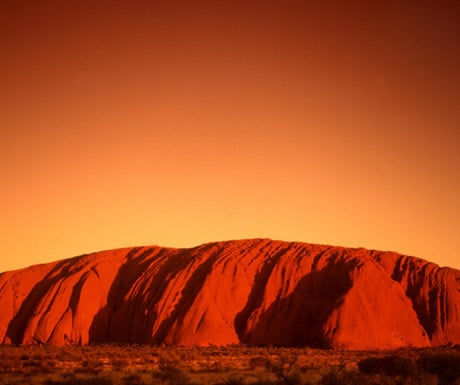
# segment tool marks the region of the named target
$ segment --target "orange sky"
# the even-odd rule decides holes
[[[460,1],[329,1],[216,1],[51,1],[3,0],[0,4],[0,183],[0,271],[110,248],[139,245],[188,246],[218,240],[260,237],[397,251],[460,268],[460,50]]]

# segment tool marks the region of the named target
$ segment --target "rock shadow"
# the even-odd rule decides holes
[[[180,324],[184,319],[204,284],[207,276],[211,273],[214,264],[220,253],[219,250],[210,256],[201,264],[197,268],[187,282],[181,293],[181,297],[170,316],[162,321],[156,333],[152,338],[151,343],[158,345],[166,343],[167,334],[176,322]]]
[[[400,256],[396,262],[391,278],[395,281],[401,284],[404,279],[407,285],[405,294],[411,301],[414,310],[420,323],[431,340],[437,328],[437,322],[439,309],[437,305],[438,291],[437,286],[432,284],[427,285],[427,283],[437,282],[438,276],[428,269],[429,264],[424,263],[421,268],[416,268],[417,261],[412,260],[404,256]]]
[[[132,320],[133,304],[124,300],[140,275],[147,270],[153,260],[150,257],[155,249],[150,248],[137,255],[141,248],[133,248],[127,253],[125,262],[119,269],[110,287],[106,304],[94,317],[89,330],[89,343],[122,342],[137,342],[131,341],[132,337],[125,332],[127,326]],[[160,251],[157,257],[161,255],[162,251]],[[138,305],[140,312],[142,308]]]
[[[163,297],[168,287],[169,282],[173,279],[190,264],[194,256],[193,249],[184,249],[171,254],[169,249],[163,249],[155,258],[165,257],[165,261],[154,276],[147,279],[139,280],[140,276],[147,271],[152,261],[150,255],[151,251],[147,250],[142,256],[128,258],[126,262],[119,270],[110,289],[107,304],[95,316],[89,330],[89,343],[96,343],[114,342],[119,343],[161,344],[174,321],[191,306],[196,295],[201,288],[207,275],[210,271],[215,258],[207,260],[196,269],[183,291],[179,302],[170,317],[162,321],[157,332],[152,336],[153,329],[158,317],[157,312],[153,310]],[[136,284],[138,288],[135,295],[127,298],[128,291]],[[207,248],[203,246],[199,252],[206,252]],[[209,248],[214,246],[209,244]]]
[[[246,322],[251,314],[257,309],[257,305],[261,300],[253,301],[250,307],[245,309],[235,318],[235,327],[242,343],[260,346],[267,345],[297,347],[308,346],[318,348],[331,348],[331,341],[325,326],[332,312],[342,301],[344,296],[351,288],[353,284],[351,273],[359,264],[358,259],[347,259],[334,254],[329,260],[328,264],[321,269],[312,271],[301,278],[292,293],[286,297],[277,299],[259,316],[255,325],[250,328],[242,322],[243,313]],[[259,287],[253,289],[262,295],[266,287]],[[261,276],[258,284],[263,284],[265,279]]]
[[[15,316],[9,324],[5,336],[5,340],[9,339],[12,344],[19,344],[23,343],[28,324],[33,319],[37,312],[37,309],[43,297],[58,283],[69,276],[83,269],[84,268],[79,266],[75,271],[69,271],[74,268],[75,261],[85,256],[83,255],[59,262],[47,275],[35,285],[24,300]],[[34,342],[38,344],[44,344],[47,342],[40,339],[36,336],[34,336]],[[54,301],[54,297],[48,307],[51,308]]]
[[[246,304],[242,311],[236,315],[234,322],[235,330],[241,342],[247,343],[247,341],[250,337],[247,330],[247,322],[252,313],[262,304],[267,283],[276,265],[284,253],[289,250],[289,246],[283,248],[270,257],[267,262],[263,264],[262,268],[256,276],[254,282],[254,284],[250,293]]]

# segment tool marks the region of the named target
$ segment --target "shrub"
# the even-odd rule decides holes
[[[433,352],[424,354],[419,358],[418,363],[422,369],[429,373],[437,375],[439,381],[439,385],[447,385],[454,384],[460,376],[460,352],[452,351],[448,351],[446,352]]]
[[[42,362],[41,361],[33,360],[29,360],[31,361],[26,361],[23,363],[23,367],[25,368],[27,367],[42,368],[43,366]]]
[[[297,365],[298,358],[297,354],[280,354],[277,360],[273,360],[267,359],[265,364],[267,370],[276,376],[278,383],[286,385],[299,385],[301,382],[299,371]],[[262,363],[262,360],[259,362]]]
[[[333,369],[323,375],[319,383],[321,385],[354,385],[359,384],[361,385],[372,384],[369,378],[360,373],[356,372]]]
[[[158,380],[165,384],[174,385],[187,385],[191,384],[189,377],[179,369],[172,367],[167,366],[165,367],[160,367],[160,371],[152,373],[152,377],[156,380]]]
[[[249,367],[253,370],[259,367],[266,368],[267,368],[270,366],[270,362],[268,359],[268,358],[261,356],[255,356],[257,357],[252,357],[249,361]]]
[[[398,376],[405,378],[412,376],[416,373],[416,367],[411,359],[395,355],[388,355],[390,356],[378,357],[372,357],[364,359],[358,362],[358,367],[361,373],[370,374],[376,374],[393,377]]]
[[[244,385],[245,383],[244,379],[241,377],[228,377],[224,382],[215,384],[216,385]]]
[[[85,366],[81,367],[75,367],[73,370],[74,373],[79,374],[85,374],[96,375],[100,372],[99,371],[98,369]]]
[[[112,368],[115,370],[121,370],[128,366],[129,364],[126,360],[117,358],[115,358],[111,360],[111,362]]]
[[[113,381],[109,378],[105,377],[92,377],[90,378],[75,378],[64,380],[54,381],[56,380],[46,380],[43,385],[113,385]]]
[[[141,376],[137,374],[131,374],[122,378],[123,385],[142,385],[145,383],[141,380]]]

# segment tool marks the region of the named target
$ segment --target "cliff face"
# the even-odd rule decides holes
[[[393,253],[306,244],[256,239],[250,240],[212,243],[189,249],[173,249],[154,247],[123,249],[101,252],[0,274],[0,342],[17,344],[49,343],[55,345],[101,342],[196,345],[245,343],[252,345],[271,345],[327,347],[349,349],[395,348],[405,346],[426,346],[460,342],[460,271],[439,266],[422,260]]]

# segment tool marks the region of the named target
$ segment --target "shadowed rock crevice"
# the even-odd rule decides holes
[[[458,302],[459,298],[458,291],[454,290],[457,285],[457,271],[447,268],[440,268],[436,265],[416,258],[404,256],[399,256],[396,260],[391,277],[396,281],[402,285],[408,298],[412,301],[413,307],[422,326],[431,340],[435,340],[437,344],[447,343],[452,339],[451,335],[456,335],[460,330],[460,326],[452,321],[458,319],[458,310],[453,310],[452,306]]]
[[[109,291],[107,305],[98,312],[91,325],[89,332],[90,342],[143,343],[154,343],[157,338],[152,336],[153,327],[158,320],[157,305],[162,300],[169,283],[173,279],[191,263],[193,250],[187,249],[177,250],[164,248],[159,251],[157,250],[152,258],[153,249],[146,250],[134,258],[139,249],[133,249],[127,257],[127,261],[119,270]],[[158,270],[149,274],[149,269],[153,262],[160,261]],[[211,245],[202,247],[202,253],[213,246]],[[136,290],[132,290],[136,285]]]
[[[80,303],[81,293],[83,287],[90,273],[86,271],[82,276],[75,286],[73,287],[72,292],[69,303],[69,306],[73,315],[75,315],[78,307]]]
[[[177,304],[169,317],[163,320],[154,336],[152,338],[152,343],[157,344],[161,344],[166,343],[166,336],[174,324],[183,322],[183,321],[189,310],[203,286],[206,278],[210,273],[215,262],[219,255],[220,250],[215,250],[203,263],[198,266],[188,281],[181,293],[181,299]]]
[[[247,323],[250,316],[255,310],[259,308],[262,302],[268,280],[274,268],[282,256],[289,248],[289,247],[284,247],[266,260],[261,269],[254,279],[254,283],[246,304],[242,311],[236,316],[234,322],[235,330],[241,342],[246,343],[250,340],[250,333],[247,329]]]
[[[35,285],[27,296],[14,318],[9,322],[6,334],[6,337],[14,344],[20,344],[24,342],[25,333],[29,323],[39,312],[37,308],[40,305],[41,301],[53,287],[61,282],[72,273],[69,272],[73,268],[73,273],[75,273],[75,268],[73,265],[84,256],[80,256],[59,262],[44,278]],[[52,303],[53,302],[49,302],[46,310],[49,310]],[[45,343],[46,341],[39,340],[40,343]]]
[[[133,309],[133,304],[125,300],[128,294],[139,277],[148,267],[152,262],[149,257],[155,250],[151,248],[145,250],[137,256],[141,248],[132,248],[125,257],[126,261],[119,269],[111,286],[108,294],[106,306],[99,311],[94,318],[89,330],[89,341],[93,343],[108,342],[139,342],[131,340],[131,335],[127,335],[124,331],[128,330],[133,317],[132,313],[142,311],[142,308],[138,306]]]
[[[309,272],[300,280],[291,294],[274,302],[269,308],[262,313],[255,326],[247,337],[246,343],[253,345],[291,346],[295,347],[308,346],[319,348],[330,348],[332,343],[324,327],[328,322],[332,312],[340,303],[353,284],[351,273],[358,265],[358,261],[339,259],[334,256],[325,267],[319,270]]]

